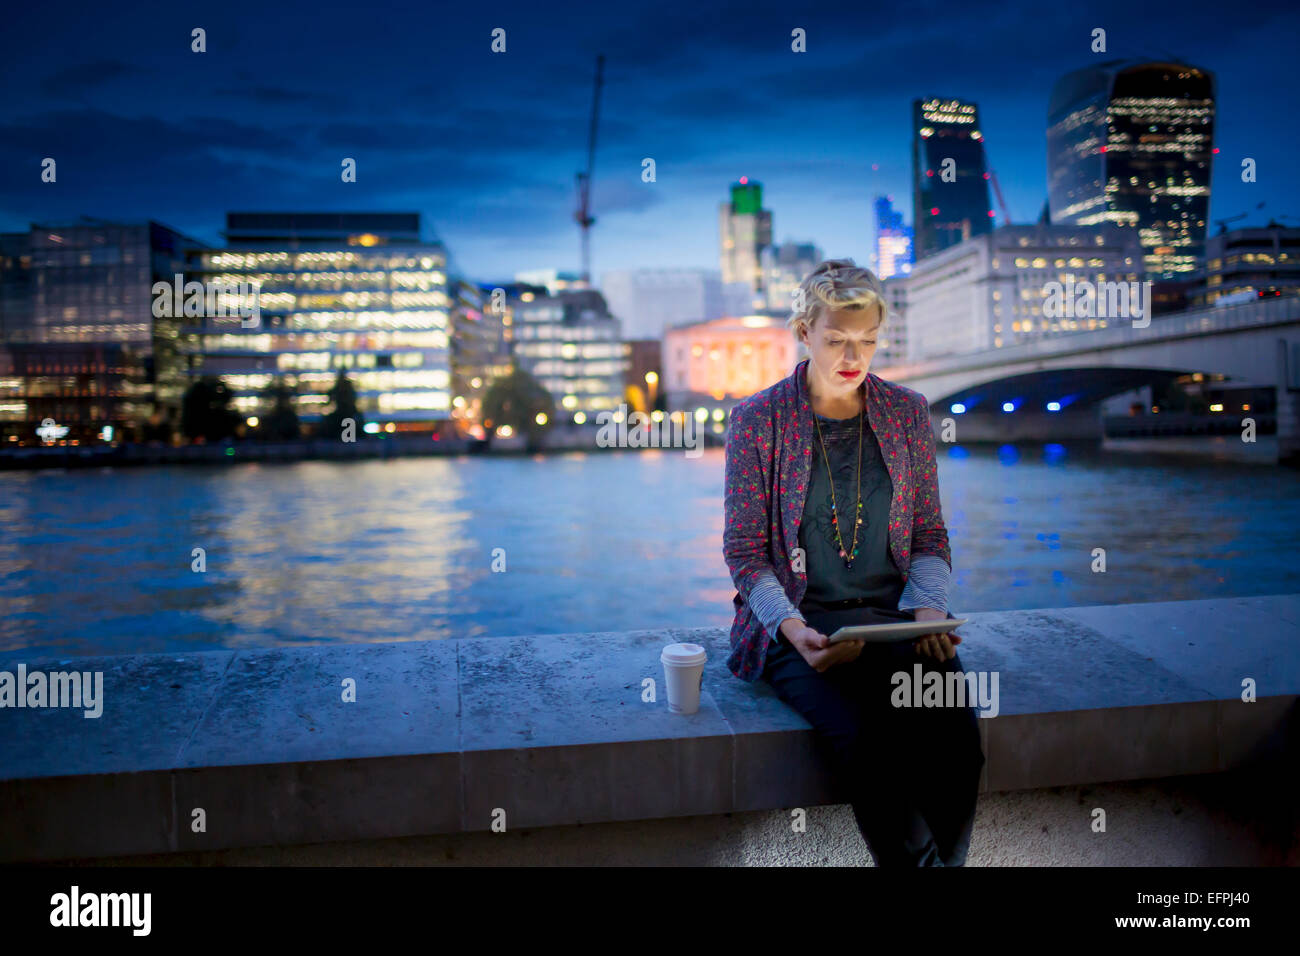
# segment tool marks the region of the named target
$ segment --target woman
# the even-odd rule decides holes
[[[809,353],[789,377],[735,405],[731,413],[726,446],[724,553],[737,593],[728,667],[741,680],[762,679],[808,720],[848,790],[859,828],[878,866],[964,866],[971,834],[980,772],[985,760],[972,707],[891,707],[892,675],[901,670],[911,679],[918,660],[923,672],[961,672],[955,631],[892,644],[828,643],[827,635],[846,625],[950,618],[945,597],[952,564],[938,491],[935,442],[926,399],[914,390],[884,380],[868,371],[888,310],[877,276],[847,260],[827,260],[802,282],[789,326]]]

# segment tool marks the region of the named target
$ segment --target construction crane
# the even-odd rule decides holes
[[[1007,205],[1004,198],[997,179],[995,170],[990,169],[989,174],[999,206],[1003,215],[1004,225],[1011,225],[1012,222]]]
[[[1219,226],[1219,230],[1218,234],[1221,235],[1225,233],[1227,224],[1246,218],[1251,214],[1247,212],[1244,212],[1235,216],[1222,219],[1214,220],[1214,223]],[[1256,211],[1262,210],[1267,203],[1261,200],[1255,207]]]
[[[1219,226],[1219,235],[1226,233],[1226,225],[1233,222],[1246,218],[1249,214],[1243,213],[1232,217],[1214,220],[1215,224]]]
[[[582,280],[586,287],[590,288],[590,253],[589,230],[596,220],[591,214],[590,205],[590,189],[594,167],[594,160],[598,119],[600,94],[603,81],[604,55],[598,55],[596,61],[596,71],[589,131],[587,171],[577,173],[578,207],[574,215],[575,221],[580,225],[581,235]]]

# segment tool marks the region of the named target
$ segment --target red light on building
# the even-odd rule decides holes
[[[1219,151],[1219,148],[1216,147],[1212,149],[1212,153],[1216,155]]]
[[[933,175],[933,170],[927,170],[926,173],[927,177],[932,177]]]
[[[742,176],[739,181],[741,185],[746,185],[748,181],[747,176]]]
[[[995,214],[993,210],[989,210],[988,215],[991,219]]]
[[[939,213],[939,207],[932,207],[929,213],[933,216],[937,216]]]
[[[1100,152],[1105,153],[1107,150],[1107,146],[1104,145],[1100,147]]]

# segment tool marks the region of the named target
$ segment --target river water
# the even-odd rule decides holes
[[[693,459],[678,450],[621,451],[526,457],[475,457],[0,473],[0,658],[174,651],[337,642],[373,642],[730,624],[734,589],[721,555],[723,451],[714,448]],[[1286,468],[1105,454],[1091,447],[940,448],[940,487],[955,567],[949,606],[956,613],[1300,592],[1295,558],[1300,519],[1300,473]],[[1105,549],[1106,571],[1093,572],[1095,548]]]

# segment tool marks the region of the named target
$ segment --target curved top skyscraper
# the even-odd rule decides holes
[[[1144,257],[1144,270],[1151,278],[1176,278],[1192,271],[1203,252],[1207,230],[1215,104],[1215,79],[1209,71],[1183,63],[1115,60],[1069,73],[1056,83],[1049,102],[1047,140],[1050,214],[1053,224],[1113,224],[1136,229]]]

